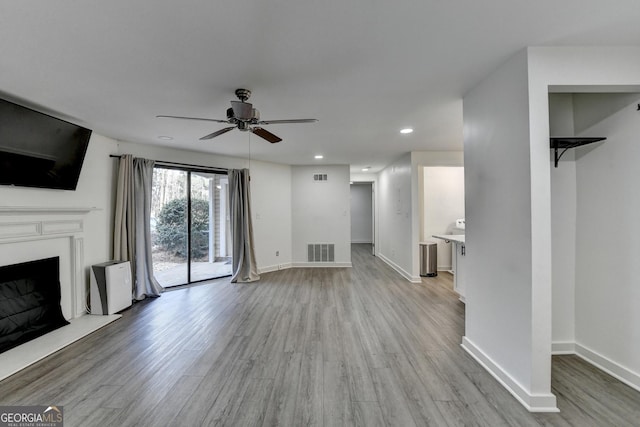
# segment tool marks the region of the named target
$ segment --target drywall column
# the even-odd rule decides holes
[[[534,269],[544,266],[533,252],[540,249],[532,224],[539,219],[539,209],[546,210],[546,216],[550,216],[549,201],[544,202],[537,191],[538,181],[532,182],[531,167],[538,167],[539,158],[532,159],[530,149],[528,60],[526,50],[513,57],[464,97],[464,145],[467,273],[470,278],[466,296],[466,330],[462,345],[495,376],[530,410],[557,411],[555,398],[550,391],[550,362],[551,316],[534,320],[533,313],[545,296],[534,288],[533,283],[539,275],[550,274],[550,265],[542,273]],[[541,354],[536,345],[542,336],[547,342],[547,355]],[[548,141],[545,152],[547,196],[549,178]],[[538,376],[540,367],[547,370],[546,375]],[[546,239],[550,238],[550,228],[548,219]],[[550,311],[550,293],[546,298]]]

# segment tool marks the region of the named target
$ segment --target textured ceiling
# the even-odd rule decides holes
[[[290,164],[314,164],[313,154],[323,154],[326,164],[350,164],[353,172],[370,165],[375,172],[404,153],[414,150],[462,150],[462,95],[514,52],[531,45],[632,45],[640,42],[640,3],[636,0],[613,1],[573,0],[559,1],[469,0],[446,1],[424,0],[382,1],[378,0],[272,1],[242,0],[229,2],[148,0],[128,1],[18,1],[0,0],[0,95],[68,119],[115,139],[246,157],[251,149],[251,158]],[[285,141],[272,145],[251,134],[235,130],[205,143],[197,139],[226,125],[155,118],[159,114],[194,116],[223,119],[236,88],[250,88],[254,106],[260,110],[263,119],[318,118],[319,123],[271,125],[267,128]],[[399,130],[407,125],[416,129],[411,135],[399,135]],[[173,136],[173,141],[158,140],[161,135]]]

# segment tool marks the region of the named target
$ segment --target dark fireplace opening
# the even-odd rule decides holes
[[[63,315],[60,304],[61,298],[59,275],[59,258],[55,257],[0,267],[0,353],[43,335],[58,328],[68,324]]]

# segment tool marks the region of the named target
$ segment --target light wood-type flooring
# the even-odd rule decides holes
[[[63,405],[66,426],[352,426],[581,426],[640,426],[640,394],[575,357],[567,356],[553,358],[553,391],[558,398],[560,414],[530,414],[459,346],[464,330],[464,307],[452,290],[451,276],[446,272],[417,284],[409,283],[371,253],[367,245],[353,245],[353,268],[288,269],[262,275],[262,281],[249,284],[231,284],[226,280],[165,292],[162,297],[135,304],[121,319],[0,383],[0,405]]]

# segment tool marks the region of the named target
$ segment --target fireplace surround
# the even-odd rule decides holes
[[[0,353],[52,331],[69,323],[63,316],[60,304],[59,257],[53,257],[0,267]]]
[[[69,324],[0,354],[0,380],[53,353],[121,317],[120,315],[97,316],[86,315],[86,288],[88,269],[84,261],[85,224],[86,216],[101,209],[86,207],[32,207],[0,206],[0,266],[23,263],[37,259],[59,257],[60,309],[63,317]]]

